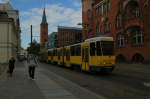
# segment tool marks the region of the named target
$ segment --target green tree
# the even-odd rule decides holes
[[[32,45],[30,42],[29,46],[30,45],[27,49],[28,53],[31,54],[39,55],[40,49],[40,44],[36,42],[38,41],[34,40],[33,39]]]

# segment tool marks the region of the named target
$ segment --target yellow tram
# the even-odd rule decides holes
[[[110,72],[114,69],[115,63],[114,45],[114,42],[112,37],[96,37],[94,38],[88,39],[83,42],[81,46],[82,56],[82,70],[87,71],[101,71],[105,70],[106,71],[110,71]]]
[[[84,41],[84,42],[68,46],[65,46],[61,48],[49,49],[48,52],[50,52],[48,56],[48,60],[52,63],[56,63],[60,65],[63,65],[67,67],[79,68],[83,71],[89,71],[87,72],[94,71],[98,72],[101,71],[106,71],[110,72],[114,69],[115,65],[114,45],[114,41],[112,37],[94,37],[96,38],[91,38]]]

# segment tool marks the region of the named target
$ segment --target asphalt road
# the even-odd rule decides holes
[[[49,75],[49,72],[47,71],[51,71],[56,74],[79,85],[80,86],[85,88],[97,94],[104,96],[109,99],[150,99],[150,66],[146,65],[138,64],[118,64],[112,74],[106,74],[102,73],[96,74],[91,74],[80,72],[73,70],[68,69],[53,65],[47,64],[41,64],[43,69],[45,69],[44,73],[48,75]]]

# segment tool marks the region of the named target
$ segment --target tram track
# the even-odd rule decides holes
[[[116,97],[118,98],[125,97],[125,99],[129,99],[134,98],[139,99],[143,98],[146,99],[150,98],[149,94],[150,90],[149,87],[144,86],[143,80],[144,82],[148,82],[150,81],[149,78],[144,78],[138,77],[139,74],[130,75],[132,74],[131,72],[133,71],[128,71],[128,73],[126,69],[123,73],[122,71],[124,70],[117,71],[119,70],[113,72],[112,74],[91,74],[83,73],[75,71],[70,70],[65,68],[59,68],[58,66],[54,66],[48,64],[43,66],[45,67],[44,68],[53,72],[81,86],[98,94],[101,94],[105,96],[110,99],[114,99]],[[144,73],[143,77],[145,75]],[[137,76],[134,76],[135,75]]]

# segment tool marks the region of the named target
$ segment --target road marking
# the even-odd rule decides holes
[[[150,87],[150,82],[144,82],[144,86],[149,87]]]

